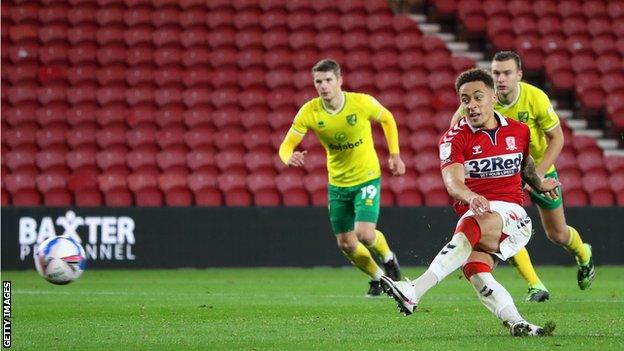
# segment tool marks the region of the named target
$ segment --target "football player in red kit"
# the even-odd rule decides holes
[[[441,137],[439,147],[442,177],[448,192],[456,201],[453,207],[461,217],[451,240],[437,255],[425,273],[415,280],[396,282],[387,277],[382,277],[382,288],[398,302],[400,310],[407,315],[411,314],[425,293],[458,268],[463,267],[464,274],[473,286],[481,302],[493,313],[508,325],[512,336],[534,336],[550,334],[551,330],[529,323],[520,315],[508,291],[496,281],[491,273],[496,264],[495,257],[504,260],[512,256],[527,244],[532,234],[531,220],[523,208],[522,180],[546,196],[556,197],[558,182],[552,179],[542,179],[536,174],[534,161],[529,154],[530,133],[527,125],[508,119],[494,111],[496,100],[493,80],[489,73],[480,69],[473,69],[462,73],[456,80],[455,86],[466,115]]]

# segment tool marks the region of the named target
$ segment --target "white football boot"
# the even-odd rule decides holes
[[[408,281],[394,281],[386,276],[382,276],[380,281],[383,290],[398,303],[399,310],[406,315],[411,315],[417,306],[418,302],[415,296],[415,289],[413,283]]]

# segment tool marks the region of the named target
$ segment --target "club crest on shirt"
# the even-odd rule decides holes
[[[514,151],[517,150],[516,144],[515,141],[515,137],[511,136],[510,137],[506,137],[506,146],[507,144],[506,150],[510,151]]]
[[[526,111],[520,111],[517,116],[519,121],[523,123],[526,123],[528,121],[529,117],[529,113]]]
[[[324,121],[320,120],[322,121],[319,121],[317,122],[318,128],[324,128],[325,126]]]
[[[354,126],[357,122],[357,118],[356,114],[351,114],[346,116],[346,120],[349,125]]]
[[[479,145],[475,145],[477,146],[473,146],[473,155],[481,154],[482,153],[481,146]]]

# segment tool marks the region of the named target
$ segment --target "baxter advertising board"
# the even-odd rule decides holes
[[[327,207],[286,207],[266,208],[248,207],[232,208],[222,207],[94,208],[2,207],[1,233],[2,269],[34,269],[33,256],[36,245],[52,235],[68,235],[79,241],[85,249],[88,268],[144,268],[221,267],[280,267],[344,266],[349,264],[336,246],[336,241],[329,224]],[[390,245],[404,266],[427,265],[453,233],[457,217],[450,208],[382,208],[378,228],[385,233]],[[568,222],[579,230],[584,240],[592,244],[596,264],[624,264],[623,248],[624,207],[599,208],[565,208]],[[539,264],[574,265],[573,260],[565,250],[549,241],[544,234],[536,209],[532,207],[527,210],[537,231],[527,246],[533,262]]]

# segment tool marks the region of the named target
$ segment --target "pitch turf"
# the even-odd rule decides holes
[[[417,313],[408,317],[398,314],[394,301],[387,297],[364,298],[367,285],[364,275],[352,268],[270,269],[88,270],[79,281],[65,286],[55,286],[44,281],[33,272],[3,272],[2,279],[13,282],[12,310],[13,348],[19,350],[371,350],[624,350],[624,267],[598,267],[596,280],[590,291],[580,291],[575,284],[575,267],[539,267],[539,272],[551,291],[551,300],[541,304],[521,302],[526,289],[523,282],[510,267],[500,267],[494,273],[513,295],[522,314],[533,323],[557,322],[554,336],[541,338],[511,338],[507,331],[478,301],[470,285],[456,272],[431,291],[422,302]],[[424,269],[404,268],[404,275],[415,277]]]

